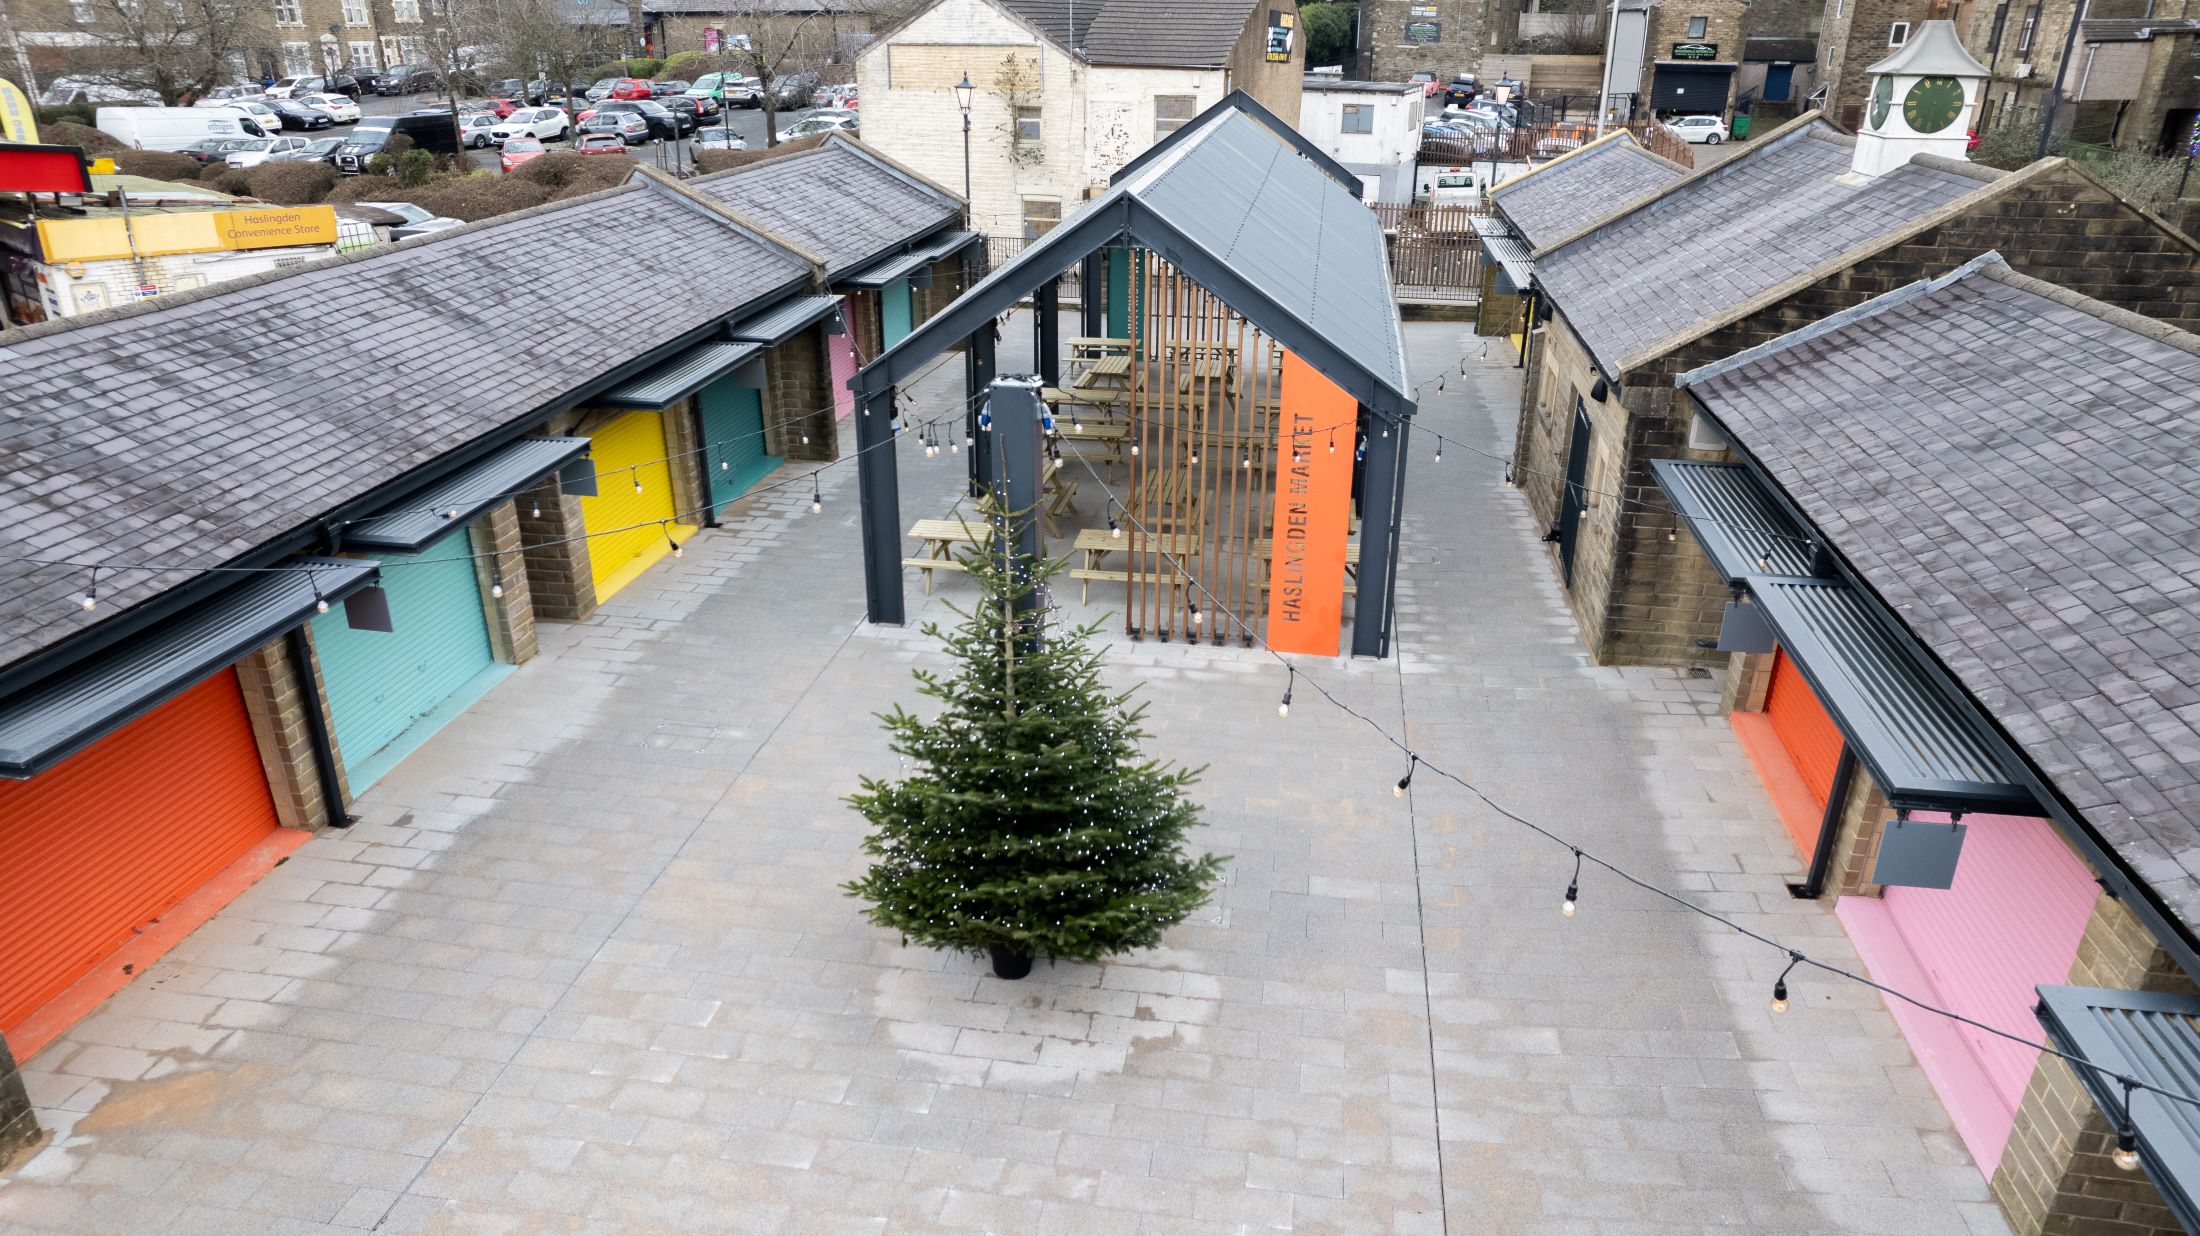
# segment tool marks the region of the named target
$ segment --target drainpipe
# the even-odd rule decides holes
[[[2061,102],[2064,81],[2074,52],[2079,30],[2090,4],[2081,0],[2073,11],[2073,17],[2067,32],[2063,54],[2044,109],[2041,131],[2034,158],[2048,157],[2057,112]]]
[[[1831,863],[1846,802],[1849,795],[1857,763],[1853,750],[1844,738],[1809,869],[1803,884],[1789,884],[1791,895],[1798,899],[1815,899],[1821,896]]]
[[[293,627],[286,635],[286,644],[293,673],[298,685],[302,707],[329,828],[348,828],[351,822],[344,803],[342,779],[337,766],[333,744],[322,708],[322,702],[305,627]]]

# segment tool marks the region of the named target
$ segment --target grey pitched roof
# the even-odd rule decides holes
[[[1419,93],[1423,88],[1416,82],[1371,81],[1348,79],[1328,74],[1310,73],[1303,76],[1302,83],[1305,90],[1357,93],[1375,93],[1398,94]]]
[[[1548,246],[1607,216],[1626,205],[1688,176],[1687,170],[1642,148],[1627,131],[1620,130],[1549,162],[1492,190],[1491,200],[1532,250]]]
[[[1082,53],[1090,63],[1184,67],[1224,66],[1257,5],[1250,0],[1000,0],[1003,5],[1059,43]]]
[[[1536,278],[1607,373],[1617,377],[1623,360],[1672,341],[1683,332],[1772,288],[1886,236],[1977,190],[2001,174],[1982,167],[1925,157],[1875,179],[1848,176],[1855,139],[1816,119],[1768,139],[1766,144],[1687,180],[1590,231],[1537,254]]]
[[[667,185],[634,182],[617,189],[307,266],[0,338],[0,663],[5,667],[293,531],[488,432],[518,424],[626,363],[806,278],[812,267]],[[78,609],[88,570],[27,564],[22,559],[178,565],[183,571],[102,571],[97,611]],[[652,312],[623,315],[616,330],[585,330],[588,308],[631,299],[637,271],[647,271]],[[300,309],[330,303],[371,308],[332,315]]]
[[[962,209],[954,198],[897,169],[852,142],[836,137],[811,150],[703,177],[690,182],[695,189],[717,199],[776,234],[822,257],[830,277],[845,274],[960,217]]]
[[[1711,376],[1689,379],[1696,394],[2086,822],[2189,928],[2200,928],[2200,338],[2011,273],[1995,259],[1926,287],[1895,292],[1836,329],[1801,332]]]

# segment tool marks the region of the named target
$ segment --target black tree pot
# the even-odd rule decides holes
[[[988,946],[993,970],[997,977],[1007,980],[1021,979],[1029,974],[1033,965],[1033,957],[999,946]]]

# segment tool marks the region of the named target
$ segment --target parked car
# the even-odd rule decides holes
[[[297,100],[307,106],[326,112],[336,124],[353,124],[359,121],[362,114],[359,105],[347,96],[339,94],[313,94]]]
[[[268,105],[277,115],[280,127],[285,130],[310,131],[333,127],[336,121],[330,112],[292,99],[285,98],[271,100]]]
[[[584,97],[591,102],[599,101],[610,96],[612,90],[624,79],[617,77],[600,78],[586,90]]]
[[[298,90],[300,83],[312,82],[311,92],[317,92],[319,83],[322,79],[317,76],[308,77],[302,76],[282,77],[263,90],[263,96],[267,98],[289,99]]]
[[[857,113],[843,110],[820,110],[801,117],[792,125],[779,131],[777,138],[783,142],[822,133],[843,132],[853,136],[859,132],[859,118]]]
[[[316,161],[333,165],[336,153],[345,143],[347,139],[343,137],[326,137],[310,141],[305,148],[292,156],[293,161]]]
[[[1422,88],[1422,94],[1424,98],[1435,95],[1442,88],[1442,84],[1435,72],[1425,71],[1419,71],[1410,74],[1408,81],[1419,84]]]
[[[131,148],[177,151],[208,138],[267,137],[279,129],[271,114],[264,127],[257,116],[235,107],[207,107],[175,108],[131,106],[100,106],[95,113],[96,128]]]
[[[485,100],[485,106],[479,109],[500,119],[508,118],[513,112],[529,105],[516,96],[494,96]]]
[[[703,75],[692,83],[687,92],[690,96],[709,96],[725,107],[755,107],[761,104],[761,91],[758,79],[735,72],[715,72]]]
[[[227,154],[255,141],[264,140],[258,138],[230,136],[205,138],[181,149],[177,152],[188,156],[204,166],[223,161]]]
[[[370,201],[357,203],[362,206],[382,210],[397,215],[407,221],[403,225],[391,228],[390,239],[396,241],[461,226],[464,221],[436,215],[424,207],[409,202]]]
[[[1666,122],[1666,127],[1686,142],[1715,145],[1725,141],[1725,123],[1721,117],[1713,115],[1695,115],[1674,118]]]
[[[614,82],[606,97],[623,100],[645,100],[653,97],[652,83],[646,79],[632,78],[621,78]]]
[[[548,140],[557,140],[569,136],[571,124],[562,108],[547,107],[537,109],[523,109],[494,124],[488,131],[490,141],[500,145],[511,138],[520,137]]]
[[[470,149],[486,148],[494,142],[490,131],[503,121],[492,112],[480,112],[462,117],[460,124],[462,145]]]
[[[201,108],[240,112],[251,118],[268,136],[280,130],[282,125],[280,114],[274,111],[268,100],[256,99],[202,100],[194,106]]]
[[[618,137],[625,145],[633,145],[649,140],[652,129],[647,119],[637,112],[627,111],[600,111],[579,123],[578,131],[584,134],[606,134]]]
[[[418,92],[435,84],[437,76],[428,66],[416,64],[392,65],[378,73],[365,85],[379,96],[393,96]]]
[[[718,104],[709,97],[683,94],[667,97],[659,104],[670,110],[690,117],[699,126],[707,126],[715,123],[723,113]]]
[[[661,99],[685,93],[692,84],[687,80],[670,79],[651,82],[652,98]]]
[[[792,110],[808,107],[820,83],[819,77],[814,71],[783,75],[774,78],[770,88],[776,110]]]
[[[693,139],[696,150],[711,150],[734,151],[749,149],[746,140],[740,133],[724,125],[709,125],[697,131]]]
[[[618,134],[611,132],[581,132],[575,137],[572,149],[574,153],[587,155],[606,154],[626,154],[628,142]]]
[[[1478,95],[1479,89],[1476,77],[1471,74],[1460,74],[1451,81],[1445,89],[1445,99],[1446,107],[1464,107]]]
[[[339,94],[356,101],[362,92],[360,81],[348,73],[340,72],[334,75],[305,75],[282,78],[265,90],[265,97],[271,99],[298,99],[315,94]]]
[[[312,142],[299,136],[255,139],[224,155],[224,162],[231,168],[248,168],[271,162],[287,161],[304,151]]]
[[[546,148],[541,140],[528,137],[513,137],[504,143],[499,156],[500,169],[508,174],[521,165],[546,153]]]
[[[408,137],[415,148],[443,155],[457,155],[459,146],[447,113],[415,114],[394,117],[374,117],[361,121],[338,151],[335,164],[340,173],[350,175],[363,173],[367,163],[374,155],[382,153],[395,135],[401,133]]]
[[[815,91],[814,100],[817,107],[847,110],[856,110],[858,94],[856,85],[851,82],[824,86]]]
[[[699,125],[695,117],[676,111],[652,100],[639,100],[635,105],[650,125],[654,136],[662,140],[675,140],[695,130]]]

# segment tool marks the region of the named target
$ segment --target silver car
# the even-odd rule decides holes
[[[629,146],[645,143],[650,137],[651,127],[647,119],[637,112],[623,111],[601,111],[580,122],[578,131],[585,133],[610,133],[618,136]]]

